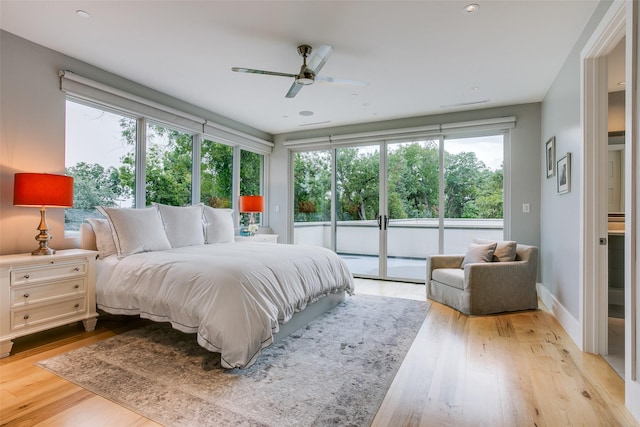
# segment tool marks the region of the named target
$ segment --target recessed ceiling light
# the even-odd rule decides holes
[[[622,86],[626,85],[626,81],[621,81],[616,84]]]
[[[89,18],[92,16],[89,13],[83,10],[76,10],[76,14],[81,17],[84,18]]]
[[[463,9],[465,13],[470,14],[474,14],[478,11],[479,7],[479,5],[477,4],[467,4]]]
[[[312,116],[314,113],[312,111],[304,110],[299,112],[299,115],[304,116]]]

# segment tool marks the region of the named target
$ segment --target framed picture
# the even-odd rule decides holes
[[[547,178],[554,176],[556,173],[555,145],[555,137],[551,137],[546,143],[546,163],[547,173],[546,171]]]
[[[567,153],[565,156],[558,160],[557,165],[557,192],[560,194],[568,193],[570,191],[571,181],[571,153]]]

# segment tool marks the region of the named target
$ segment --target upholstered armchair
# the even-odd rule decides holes
[[[536,309],[538,305],[536,286],[538,247],[516,244],[515,261],[468,263],[461,268],[465,255],[435,255],[427,257],[427,276],[426,285],[428,298],[456,309],[465,314],[478,315],[532,309]]]

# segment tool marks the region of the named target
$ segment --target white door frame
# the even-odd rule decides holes
[[[625,2],[620,1],[613,4],[585,46],[581,54],[583,146],[583,153],[581,165],[581,191],[580,195],[581,205],[580,223],[582,232],[580,245],[581,253],[580,283],[582,283],[580,299],[580,323],[582,331],[582,347],[583,351],[606,355],[607,351],[607,338],[608,296],[606,287],[600,284],[608,282],[608,246],[599,240],[608,238],[607,225],[607,189],[605,177],[607,168],[608,110],[607,69],[607,56],[625,35],[626,11]]]
[[[607,279],[606,246],[601,246],[598,241],[600,237],[607,237],[606,217],[606,187],[603,173],[606,169],[606,146],[603,142],[607,136],[606,56],[626,34],[625,72],[626,76],[625,97],[625,183],[625,264],[625,405],[640,420],[640,382],[638,378],[638,307],[640,303],[637,287],[639,278],[636,244],[638,231],[636,221],[640,206],[636,196],[640,181],[636,168],[640,161],[640,150],[634,146],[637,141],[637,129],[640,124],[637,81],[638,67],[638,2],[615,0],[581,52],[581,69],[582,121],[584,142],[581,166],[581,204],[580,223],[581,227],[580,288],[580,324],[583,333],[581,346],[583,351],[606,354],[607,336],[607,288],[598,285]]]

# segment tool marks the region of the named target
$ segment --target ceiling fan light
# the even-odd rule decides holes
[[[314,76],[312,73],[304,72],[296,76],[295,82],[300,85],[311,85],[314,81]]]

